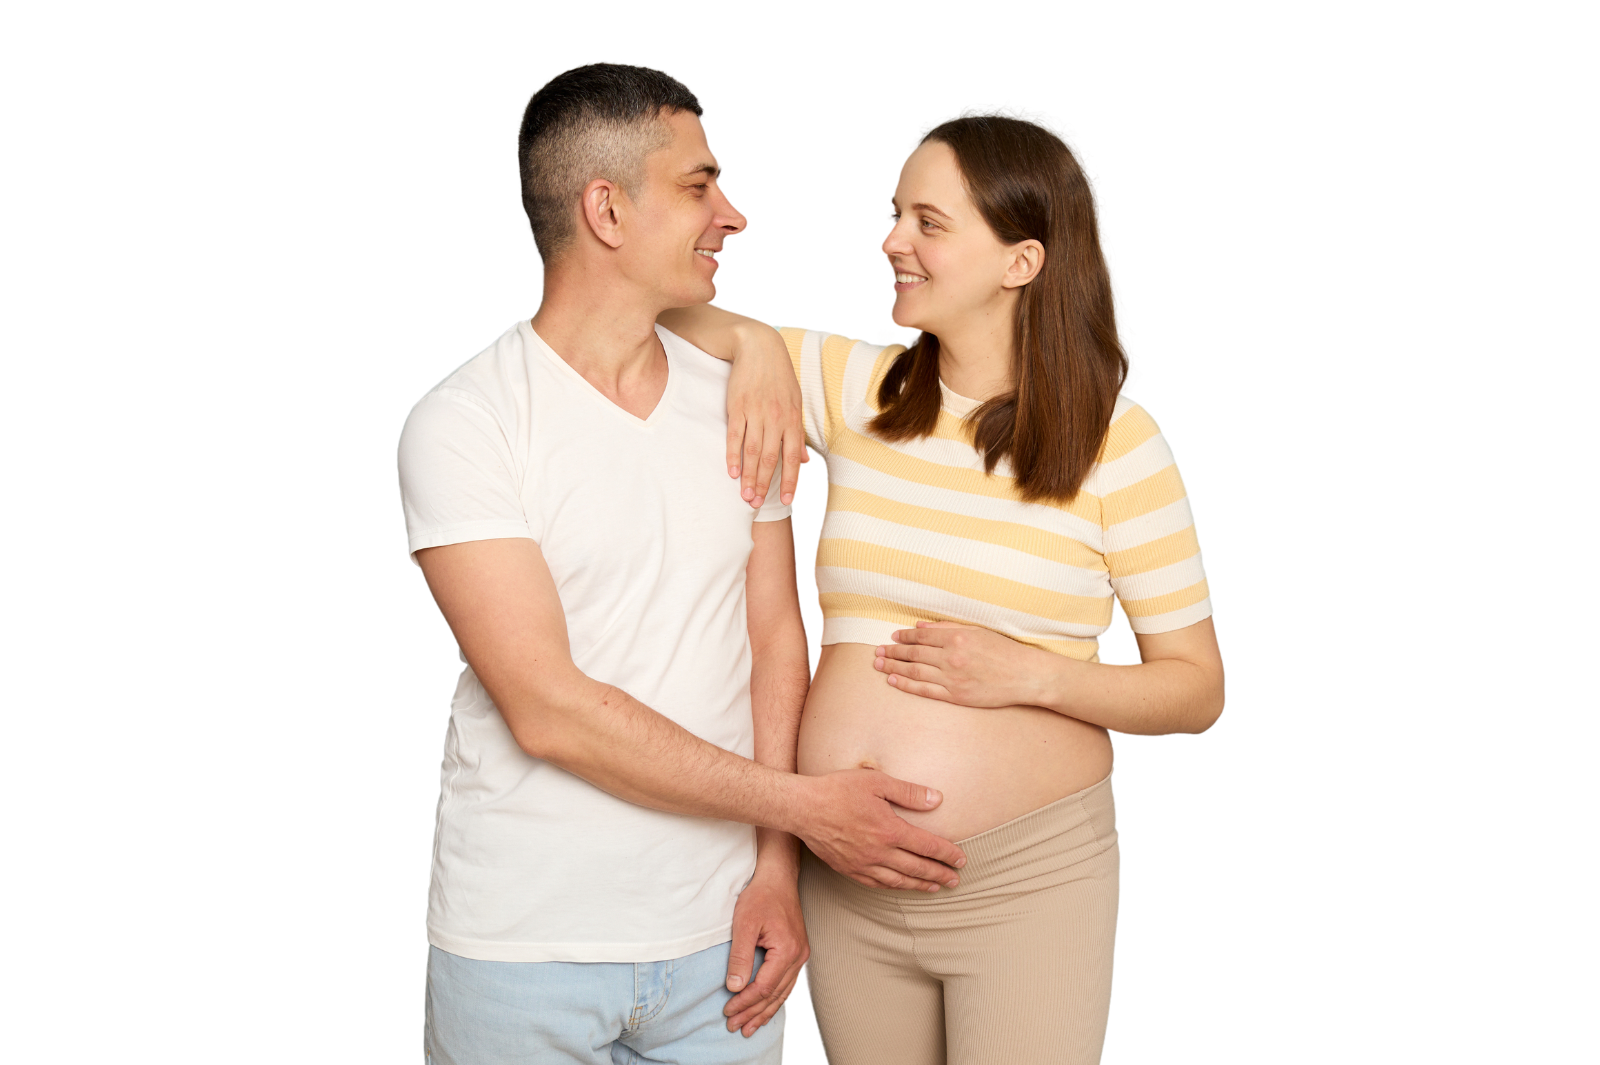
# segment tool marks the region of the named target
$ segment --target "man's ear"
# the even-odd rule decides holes
[[[1045,250],[1038,240],[1029,239],[1007,248],[1010,257],[1002,284],[1003,288],[1016,288],[1024,286],[1037,277],[1045,261]]]
[[[623,193],[613,182],[603,178],[597,178],[589,183],[583,191],[580,204],[584,221],[597,238],[610,247],[617,248],[623,243],[621,213]]]

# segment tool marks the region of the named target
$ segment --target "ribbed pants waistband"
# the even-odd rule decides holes
[[[1007,894],[1025,882],[1029,889],[1045,888],[1072,878],[1072,867],[1109,850],[1117,841],[1110,775],[1096,784],[981,833],[956,842],[967,856],[967,865],[959,871],[960,885],[931,894],[921,891],[866,888],[833,873],[852,888],[880,898],[892,898],[919,905],[938,905],[943,901],[995,893]]]

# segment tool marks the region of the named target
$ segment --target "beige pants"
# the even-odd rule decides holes
[[[799,889],[812,952],[807,974],[829,1065],[1091,1065],[1100,1061],[1109,1004],[1118,891],[1119,856],[1109,776],[1096,785],[959,843],[968,858],[959,886],[936,894],[860,887],[803,850]]]

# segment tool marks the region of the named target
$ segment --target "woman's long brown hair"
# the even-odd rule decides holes
[[[1096,215],[1090,185],[1069,148],[1050,131],[1027,121],[998,116],[970,116],[948,121],[929,132],[923,140],[946,143],[955,154],[968,194],[999,240],[1007,245],[1038,239],[1046,251],[1042,270],[1022,291],[1016,306],[1013,340],[1014,391],[989,399],[969,417],[975,444],[991,474],[1001,458],[1009,458],[1017,488],[1025,500],[1067,502],[1075,497],[1101,450],[1129,364],[1117,336],[1109,276],[1099,244]],[[878,412],[869,427],[888,441],[924,437],[935,429],[941,404],[938,337],[925,331],[890,367],[878,390]]]

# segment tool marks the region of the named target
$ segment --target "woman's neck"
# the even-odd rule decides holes
[[[1013,338],[1014,306],[1007,307],[973,317],[954,330],[937,332],[939,342],[940,376],[946,387],[960,395],[982,401],[1010,392],[1015,387],[1013,372]]]
[[[950,392],[975,400],[988,401],[1015,388],[1011,375],[1011,336],[998,344],[990,337],[990,344],[972,345],[952,344],[939,333],[939,379]]]

